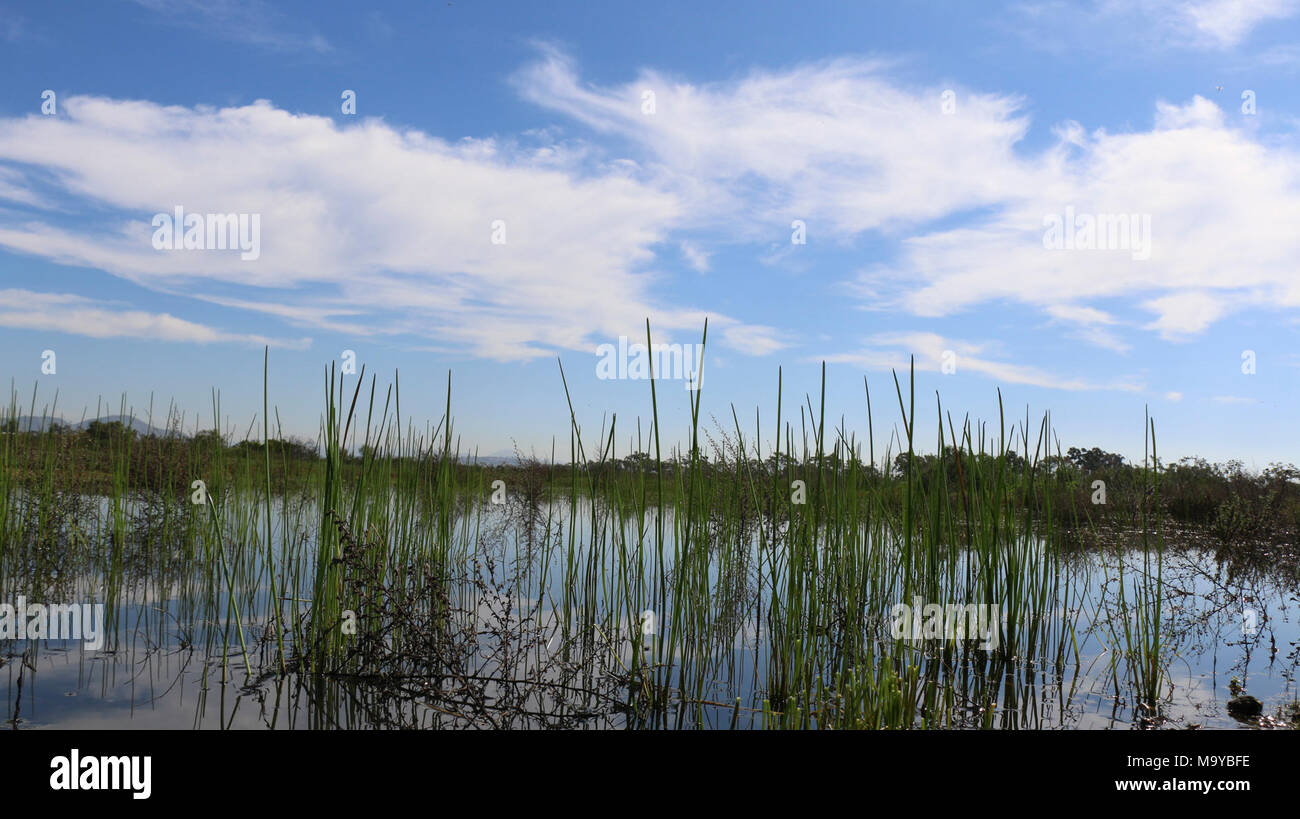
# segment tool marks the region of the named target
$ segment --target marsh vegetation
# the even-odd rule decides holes
[[[267,398],[260,423],[238,442],[215,430],[184,433],[184,419],[169,410],[154,437],[108,422],[77,431],[31,422],[39,402],[12,399],[0,429],[0,601],[103,602],[113,627],[99,652],[68,642],[0,640],[9,725],[187,725],[206,727],[1026,728],[1276,726],[1291,724],[1295,703],[1298,473],[1285,465],[1251,476],[1238,466],[1160,462],[1154,421],[1143,421],[1148,457],[1133,466],[1097,450],[1062,450],[1049,418],[958,422],[938,404],[938,429],[919,430],[913,385],[896,376],[883,395],[864,390],[863,415],[879,414],[884,399],[899,420],[889,441],[862,440],[827,424],[825,404],[807,396],[792,413],[778,384],[777,414],[770,419],[706,416],[694,392],[688,442],[667,455],[650,381],[651,427],[620,453],[627,434],[614,420],[591,437],[573,423],[567,457],[494,466],[470,462],[457,449],[451,385],[437,426],[416,431],[400,403],[400,383],[342,376],[326,372],[318,441],[287,440]],[[895,606],[914,602],[940,607],[996,606],[996,640],[899,632]],[[1230,712],[1228,676],[1265,703],[1264,714],[1241,719]],[[1106,483],[1106,503],[1094,503],[1097,480]]]

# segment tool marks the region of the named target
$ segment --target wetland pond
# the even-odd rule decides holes
[[[1040,536],[1023,527],[985,528],[958,546],[913,533],[912,547],[889,521],[833,514],[822,520],[692,516],[622,508],[599,500],[491,503],[458,500],[454,509],[395,494],[351,499],[347,516],[324,514],[318,501],[303,497],[213,499],[207,507],[149,497],[63,497],[54,529],[39,496],[15,496],[0,571],[0,604],[102,604],[105,620],[98,648],[83,639],[0,639],[6,727],[17,729],[589,728],[931,727],[1005,729],[1252,729],[1291,726],[1296,700],[1298,571],[1285,546],[1225,547],[1193,529],[1113,532],[1088,546]],[[896,605],[910,602],[993,606],[994,645],[940,631],[899,635]],[[1258,700],[1260,712],[1228,705],[1238,694]]]

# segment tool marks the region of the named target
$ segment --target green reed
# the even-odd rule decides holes
[[[384,673],[361,666],[345,622],[353,615],[361,634],[382,634],[386,656],[407,656],[431,639],[420,623],[441,623],[448,634],[476,625],[465,613],[502,600],[547,632],[544,645],[513,636],[535,665],[559,655],[588,682],[615,672],[627,691],[616,724],[638,727],[749,726],[790,728],[1035,727],[1041,718],[1036,694],[1047,684],[1066,702],[1081,671],[1080,613],[1093,593],[1062,545],[1058,486],[1045,472],[1054,437],[1050,417],[1008,425],[1000,393],[998,426],[952,418],[936,395],[933,437],[919,429],[915,373],[893,378],[900,423],[877,459],[871,388],[864,382],[867,441],[858,442],[845,418],[828,420],[824,364],[819,395],[790,403],[778,369],[775,418],[745,420],[733,405],[726,428],[704,429],[703,388],[692,392],[685,451],[667,454],[654,372],[648,385],[649,427],[630,433],[615,415],[594,436],[583,433],[562,365],[559,373],[570,411],[568,458],[507,471],[465,466],[455,434],[451,374],[440,421],[421,432],[403,414],[398,377],[382,392],[376,377],[325,369],[318,459],[296,462],[272,440],[269,353],[265,351],[260,446],[232,447],[221,426],[220,396],[213,394],[211,431],[181,441],[112,439],[94,513],[77,512],[78,466],[92,455],[85,437],[51,432],[6,435],[0,442],[0,591],[64,592],[43,569],[57,554],[66,573],[86,577],[115,611],[141,586],[170,619],[149,621],[161,641],[168,630],[225,664],[234,649],[248,678]],[[1119,568],[1119,591],[1092,620],[1111,624],[1113,687],[1136,685],[1143,703],[1155,706],[1162,684],[1162,535],[1157,524],[1138,579]],[[893,606],[916,601],[946,611],[996,605],[993,646],[974,639],[912,638],[894,633]],[[439,588],[419,605],[425,620],[386,624],[378,615],[377,595],[409,593],[431,575]],[[505,480],[509,503],[493,504],[494,479]],[[206,482],[207,503],[192,502],[192,481]],[[937,468],[922,469],[921,445],[933,447]],[[645,455],[635,470],[613,468],[633,452]],[[169,407],[166,424],[184,427],[184,417]],[[501,570],[483,595],[489,564]],[[1158,469],[1151,470],[1151,490],[1158,502]],[[1154,466],[1154,425],[1146,423]],[[8,418],[20,407],[12,390]]]

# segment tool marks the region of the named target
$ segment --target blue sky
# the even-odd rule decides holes
[[[1150,407],[1164,456],[1300,462],[1294,425],[1300,368],[1300,3],[1291,0],[967,3],[377,3],[365,10],[339,4],[137,0],[97,3],[9,2],[0,12],[0,368],[22,398],[78,419],[102,402],[163,414],[170,401],[210,426],[212,388],[222,393],[223,426],[241,435],[261,414],[262,345],[271,345],[271,398],[288,433],[315,436],[326,365],[349,351],[385,384],[400,370],[403,414],[419,426],[440,416],[448,371],[461,446],[489,453],[567,451],[569,416],[556,359],[562,361],[583,434],[593,440],[615,412],[620,455],[648,424],[650,389],[644,380],[599,377],[599,347],[642,337],[648,317],[657,343],[695,345],[708,316],[702,415],[730,428],[733,403],[748,433],[758,414],[767,451],[775,423],[778,366],[787,414],[820,390],[821,361],[827,362],[827,416],[865,437],[864,374],[871,386],[878,448],[899,419],[889,370],[917,357],[918,435],[932,449],[936,390],[948,413],[996,422],[999,387],[1010,418],[1050,411],[1062,447],[1096,445],[1141,459],[1144,407]],[[256,216],[258,251],[159,247],[155,216],[183,213]],[[686,381],[666,380],[658,392],[666,437],[680,441],[689,422]],[[55,373],[42,373],[44,351],[56,352]],[[1069,238],[1053,247],[1052,218]]]

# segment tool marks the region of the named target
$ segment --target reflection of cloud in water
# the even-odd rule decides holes
[[[212,568],[197,558],[133,563],[113,596],[118,653],[94,652],[79,646],[40,645],[30,657],[38,673],[23,672],[19,728],[174,728],[371,726],[364,691],[330,682],[330,696],[320,700],[294,677],[244,693],[240,653],[222,582],[208,584]],[[1171,659],[1168,669],[1174,693],[1164,712],[1178,724],[1238,727],[1223,707],[1229,680],[1237,676],[1270,709],[1293,698],[1300,626],[1287,598],[1295,593],[1296,577],[1270,568],[1270,558],[1252,562],[1242,551],[1180,548],[1175,534],[1164,552],[1165,616],[1160,625]],[[522,660],[521,672],[536,672],[577,628],[562,629],[555,606],[564,596],[566,544],[556,538],[558,530],[575,539],[601,635],[601,659],[616,668],[630,665],[640,610],[648,606],[653,588],[641,588],[634,610],[611,608],[619,593],[619,548],[604,539],[598,558],[591,549],[593,521],[653,557],[653,514],[644,528],[606,505],[580,501],[577,509],[513,506],[501,511],[487,508],[480,553],[499,557],[501,566],[525,570],[530,581],[510,594],[488,594],[475,600],[465,614],[477,629],[489,626],[496,611],[532,612],[544,637],[542,654]],[[696,634],[670,611],[657,611],[651,656],[675,669],[695,651],[708,656],[700,691],[719,701],[752,704],[768,693],[761,688],[770,657],[771,566],[759,562],[752,532],[729,550],[718,545],[726,530],[711,526],[695,605],[708,610]],[[998,715],[1021,727],[1114,728],[1133,722],[1132,692],[1114,690],[1109,669],[1117,657],[1105,613],[1115,610],[1118,568],[1115,551],[1082,550],[1062,557],[1060,581],[1074,590],[1069,600],[1052,600],[1042,610],[1052,629],[1077,620],[1081,671],[1015,668],[1003,691],[1022,713]],[[234,566],[250,653],[266,622],[267,582],[259,549],[243,547]],[[893,599],[870,600],[863,611],[820,611],[815,639],[861,627],[865,641],[881,646]],[[58,601],[105,600],[105,586],[95,575],[59,577]],[[0,669],[10,715],[15,705],[21,661],[11,656]],[[1140,553],[1128,552],[1123,559],[1127,581],[1139,576],[1144,565]],[[969,552],[957,552],[955,576],[981,571]],[[222,633],[228,626],[229,684],[220,686]],[[1259,631],[1242,634],[1242,611],[1254,608]],[[314,543],[309,536],[301,571],[310,578]],[[27,644],[0,644],[0,656],[22,653]],[[202,647],[213,646],[204,692]],[[670,586],[682,573],[669,561],[664,570]],[[278,551],[282,521],[277,507],[272,514]],[[663,515],[665,532],[677,530],[673,514]],[[510,525],[522,519],[528,528],[522,536]],[[809,582],[824,580],[822,566],[809,575]],[[199,649],[178,649],[182,639]]]

